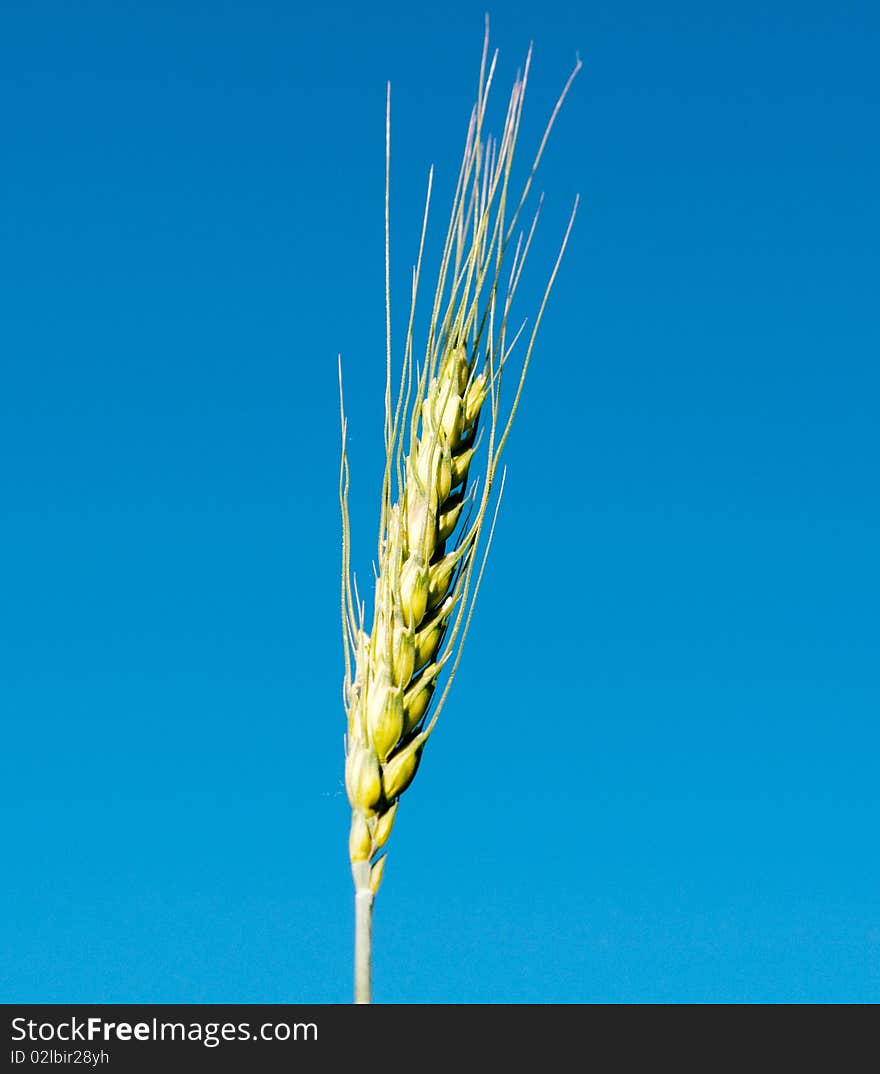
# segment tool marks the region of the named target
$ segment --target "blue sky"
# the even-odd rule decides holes
[[[500,60],[497,106],[533,38],[535,53],[522,136],[525,158],[578,52],[585,63],[541,166],[547,206],[523,285],[522,314],[531,314],[576,192],[582,209],[541,333],[507,458],[509,475],[497,537],[461,670],[417,778],[401,805],[376,911],[374,993],[379,1002],[876,1001],[880,996],[878,448],[878,11],[870,4],[546,3],[489,9]],[[351,898],[342,767],[341,650],[338,638],[337,353],[343,354],[349,403],[356,566],[368,578],[376,521],[383,365],[382,191],[385,82],[393,82],[392,253],[396,341],[399,345],[428,165],[436,165],[435,242],[451,192],[479,61],[484,7],[459,0],[424,11],[406,3],[303,11],[284,3],[4,5],[0,43],[3,158],[0,218],[0,445],[2,492],[2,801],[6,872],[0,895],[0,1001],[345,1002],[350,998]]]

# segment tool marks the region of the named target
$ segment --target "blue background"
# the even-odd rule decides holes
[[[378,1001],[877,1001],[880,997],[878,426],[878,9],[871,3],[544,2],[492,9],[492,41],[502,49],[492,126],[530,39],[536,44],[519,161],[524,165],[579,49],[585,65],[552,138],[539,181],[547,206],[523,284],[522,315],[532,314],[576,192],[583,203],[541,334],[508,454],[509,477],[497,537],[459,677],[396,825],[375,921],[374,993]],[[429,276],[463,141],[482,42],[483,3],[299,8],[293,3],[4,3],[0,36],[0,433],[3,885],[0,889],[0,999],[5,1001],[348,1002],[352,914],[338,632],[337,353],[343,353],[348,397],[356,569],[369,579],[382,451],[384,90],[393,82],[393,283],[398,360],[428,164],[438,166]]]

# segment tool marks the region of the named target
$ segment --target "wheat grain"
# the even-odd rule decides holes
[[[370,914],[385,864],[384,852],[402,796],[412,782],[457,668],[491,542],[503,481],[490,511],[500,459],[518,405],[535,338],[574,219],[576,203],[529,337],[511,404],[502,416],[499,390],[507,362],[524,328],[509,329],[511,308],[540,211],[540,200],[528,232],[511,243],[551,128],[580,64],[579,60],[552,113],[516,205],[509,211],[509,186],[532,50],[512,88],[500,139],[483,138],[483,127],[498,54],[489,59],[486,29],[476,101],[470,121],[436,285],[423,363],[414,363],[413,322],[433,180],[430,174],[418,260],[413,273],[412,301],[396,404],[392,407],[388,237],[390,96],[386,116],[386,323],[385,457],[374,605],[370,630],[351,578],[345,413],[342,409],[342,458],[340,492],[343,522],[342,611],[345,664],[344,700],[347,717],[345,783],[352,810],[349,850],[356,895],[356,1002],[369,1002]],[[503,267],[508,278],[503,300],[499,294]]]

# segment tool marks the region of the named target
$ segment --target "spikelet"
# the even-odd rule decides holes
[[[540,211],[540,201],[528,234],[510,243],[554,119],[580,65],[575,67],[555,107],[518,201],[509,216],[511,165],[518,134],[532,51],[513,85],[501,138],[483,140],[483,126],[497,55],[488,63],[488,40],[484,46],[476,104],[472,113],[438,277],[423,363],[415,364],[413,350],[413,319],[432,185],[430,176],[418,261],[413,273],[412,306],[396,403],[392,409],[390,323],[387,336],[385,414],[386,465],[383,484],[374,607],[369,631],[351,579],[345,415],[343,410],[340,497],[343,519],[342,616],[346,663],[344,699],[347,716],[346,787],[353,814],[349,842],[355,887],[364,894],[377,892],[399,800],[411,784],[457,668],[492,537],[500,493],[490,511],[500,458],[517,408],[537,329],[573,223],[573,211],[525,350],[513,399],[502,416],[499,395],[504,367],[522,331],[508,333],[511,305]],[[503,298],[500,292],[502,266],[510,275]],[[389,190],[386,182],[386,242]]]

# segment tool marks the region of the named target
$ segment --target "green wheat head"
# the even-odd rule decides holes
[[[484,139],[484,121],[498,53],[488,60],[488,34],[483,49],[476,102],[472,112],[438,273],[423,359],[414,357],[414,309],[421,271],[433,172],[429,181],[401,373],[392,402],[390,320],[388,316],[384,434],[385,454],[373,612],[369,625],[351,575],[346,421],[343,407],[340,494],[342,514],[342,627],[345,656],[344,702],[347,718],[345,783],[352,810],[349,849],[356,892],[376,894],[385,864],[385,850],[401,797],[411,784],[458,667],[491,542],[503,481],[498,465],[515,416],[538,329],[574,220],[575,206],[518,367],[512,400],[502,409],[501,386],[511,356],[526,327],[511,324],[511,309],[540,211],[540,198],[528,231],[516,230],[551,128],[580,64],[579,60],[552,113],[525,182],[514,200],[510,181],[532,51],[512,87],[501,137]],[[386,166],[386,314],[388,310],[388,187]],[[386,165],[389,141],[386,121]]]

